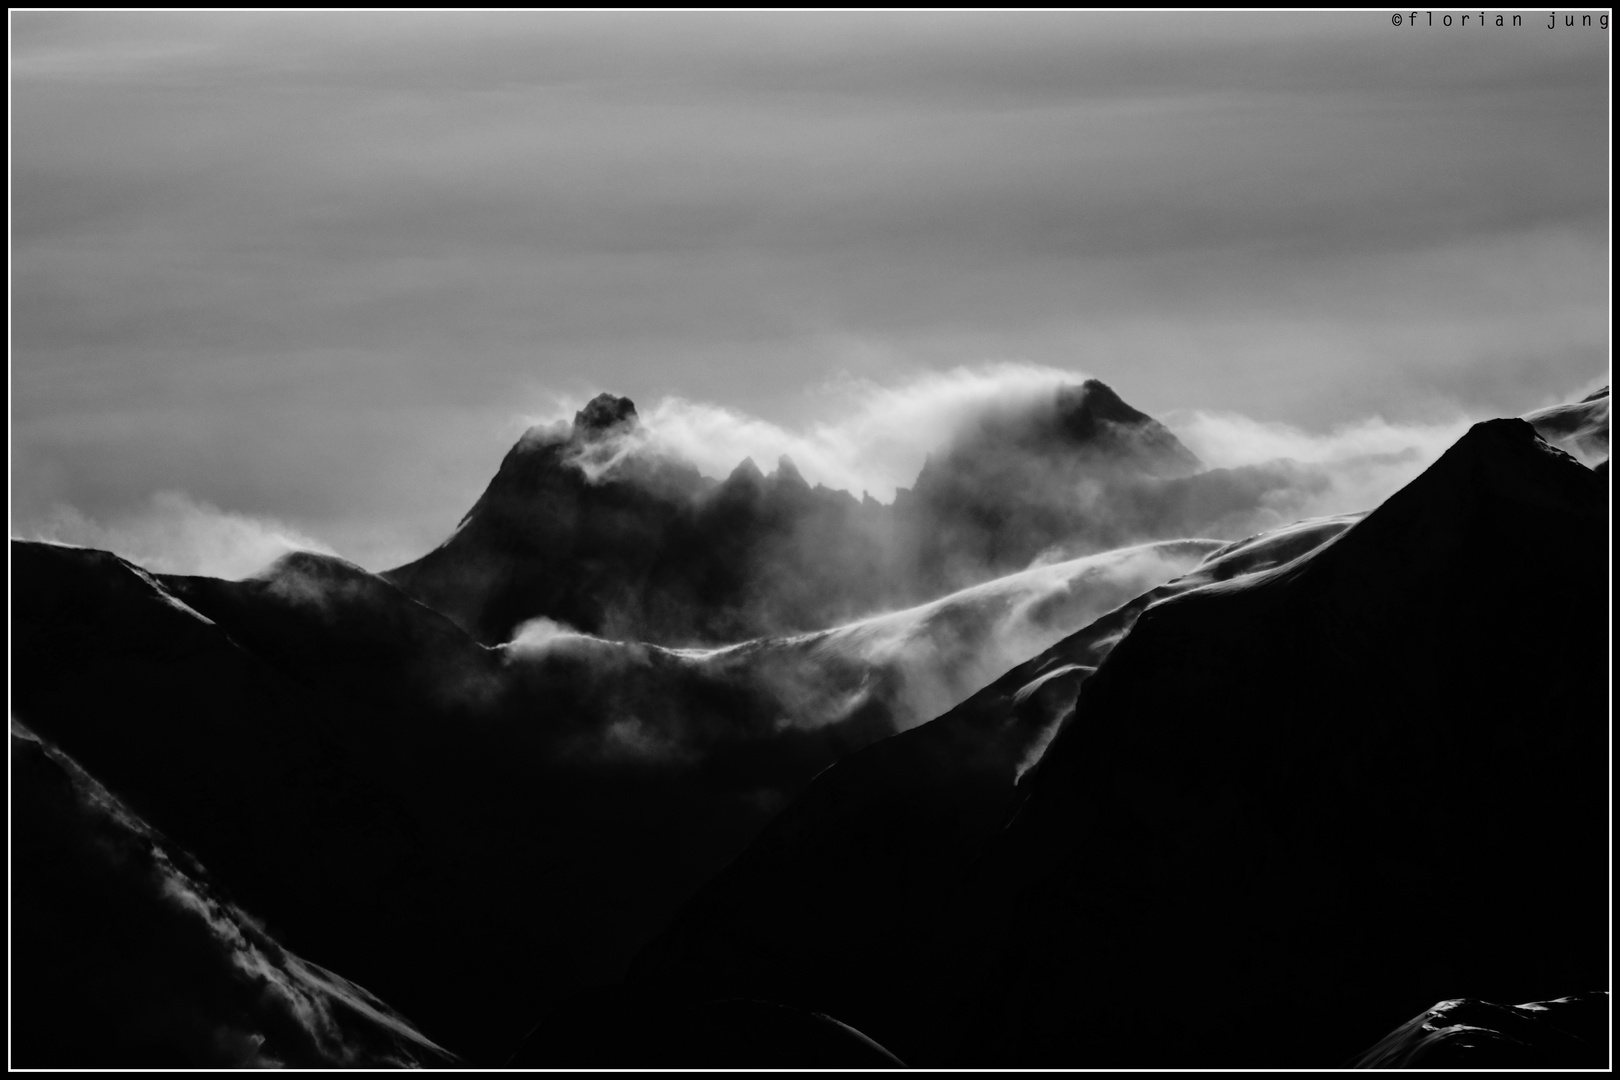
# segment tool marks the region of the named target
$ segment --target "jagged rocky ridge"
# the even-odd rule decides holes
[[[1272,490],[1299,483],[1302,467],[1291,463],[1206,471],[1169,431],[1094,378],[1019,412],[988,414],[927,461],[916,482],[890,505],[809,484],[786,458],[768,475],[747,459],[720,483],[659,452],[628,400],[604,393],[579,412],[568,430],[532,428],[507,455],[487,489],[443,546],[383,576],[489,645],[509,640],[528,619],[545,617],[589,633],[680,646],[723,644],[760,636],[813,630],[921,602],[1022,569],[1051,548],[1070,558],[1146,541],[1209,536],[1229,539]]]

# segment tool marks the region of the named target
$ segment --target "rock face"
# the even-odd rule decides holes
[[[577,432],[588,432],[599,435],[625,429],[633,430],[640,422],[631,399],[604,393],[593,399],[574,416],[574,427]]]
[[[681,645],[738,641],[783,629],[811,629],[832,625],[855,613],[858,591],[880,598],[891,594],[879,584],[883,522],[846,493],[809,487],[790,465],[765,476],[749,461],[722,484],[704,478],[690,465],[669,460],[649,446],[629,400],[602,394],[579,412],[568,433],[531,430],[508,454],[488,488],[444,546],[384,576],[490,645],[509,640],[520,623],[542,616],[593,634]],[[848,581],[834,581],[834,566],[844,567]]]
[[[1106,385],[1091,379],[1028,411],[988,418],[927,464],[915,487],[888,506],[808,483],[785,457],[769,475],[746,460],[722,483],[703,478],[689,465],[663,456],[627,400],[603,393],[581,410],[567,432],[532,429],[508,454],[493,481],[450,540],[421,559],[383,575],[410,595],[446,614],[486,645],[507,641],[523,621],[543,616],[591,633],[676,645],[712,644],[832,626],[872,612],[915,604],[1023,568],[1045,549],[1064,541],[1076,556],[1138,541],[1199,535],[1221,497],[1162,496],[1161,486],[1197,472],[1199,462],[1160,424],[1124,403]],[[1168,513],[1143,511],[1162,502],[1174,508]]]
[[[1608,1067],[1609,994],[1593,993],[1510,1006],[1471,999],[1453,999],[1436,1004],[1390,1034],[1353,1062],[1359,1068],[1442,1069],[1602,1069]]]
[[[1076,715],[1042,758],[1027,803],[981,862],[959,916],[996,938],[936,1034],[939,1059],[966,1063],[1304,1066],[1337,1064],[1450,988],[1467,987],[1486,997],[1549,996],[1606,979],[1606,484],[1516,420],[1478,424],[1428,471],[1330,544],[1268,573],[1192,591],[1150,607],[1080,693]],[[1557,917],[1526,921],[1556,896]]]

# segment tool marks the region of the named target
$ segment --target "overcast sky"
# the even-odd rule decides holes
[[[1390,423],[1521,413],[1600,380],[1608,370],[1609,30],[1547,26],[1545,11],[1518,28],[1393,26],[1387,10],[1355,14],[363,14],[21,13],[12,15],[12,533],[25,536],[49,521],[112,523],[187,508],[274,520],[378,569],[441,540],[481,490],[525,421],[607,389],[649,406],[674,395],[793,433],[834,424],[863,379],[901,393],[938,373],[1008,361],[1099,376],[1147,412],[1221,409],[1317,431],[1378,415]]]

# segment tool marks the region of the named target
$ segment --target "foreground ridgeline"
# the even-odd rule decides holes
[[[1607,1041],[1610,1029],[1608,992],[1507,1006],[1471,999],[1442,1001],[1394,1031],[1353,1063],[1361,1068],[1446,1069],[1490,1068],[1601,1069],[1608,1065]]]
[[[11,744],[12,867],[11,913],[19,933],[13,938],[12,973],[21,978],[11,1012],[13,1065],[45,1067],[67,1061],[86,1068],[172,1067],[183,1064],[223,1067],[430,1067],[456,1064],[456,1059],[363,989],[285,950],[255,921],[223,897],[205,873],[64,755],[14,725]]]
[[[1475,427],[1420,477],[1369,513],[1306,521],[1234,542],[1222,539],[1286,469],[1204,470],[1169,432],[1092,381],[1030,412],[989,418],[937,453],[893,506],[808,486],[788,463],[712,481],[658,451],[627,400],[603,394],[565,430],[526,434],[451,540],[417,562],[380,576],[331,556],[295,552],[241,582],[151,573],[108,552],[12,541],[13,1064],[22,1066],[475,1065],[646,1067],[1602,1065],[1607,1033],[1607,396]]]

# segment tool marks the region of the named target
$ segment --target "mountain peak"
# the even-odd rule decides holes
[[[1056,400],[1058,422],[1062,430],[1071,438],[1079,442],[1089,442],[1097,437],[1100,424],[1111,424],[1129,427],[1158,426],[1151,417],[1129,405],[1110,387],[1098,379],[1086,379],[1080,386],[1065,385],[1058,389]]]
[[[1085,392],[1076,403],[1098,418],[1121,423],[1140,423],[1152,418],[1128,404],[1108,385],[1096,378],[1088,378],[1082,382],[1078,390]],[[1073,387],[1063,387],[1072,396],[1076,395]],[[1063,391],[1060,391],[1060,402],[1064,401]]]
[[[1113,467],[1106,463],[1128,464],[1153,476],[1187,476],[1202,469],[1202,464],[1170,431],[1152,417],[1126,403],[1109,385],[1090,377],[1079,384],[1060,384],[1052,395],[1022,410],[993,418],[953,446],[946,457],[954,461],[966,453],[979,456],[992,447],[1054,462],[1086,459],[1090,468]]]
[[[1428,471],[1388,501],[1403,497],[1406,490],[1437,484],[1440,477],[1470,477],[1473,481],[1527,503],[1550,504],[1561,500],[1569,493],[1590,485],[1590,473],[1564,467],[1575,464],[1573,457],[1542,438],[1535,425],[1521,418],[1500,418],[1475,423]],[[1555,458],[1559,464],[1550,468],[1543,462]]]
[[[807,482],[789,456],[784,454],[779,457],[774,475],[779,483],[784,483],[799,487],[809,487]]]
[[[579,435],[592,435],[605,433],[621,428],[632,430],[639,426],[639,419],[632,400],[605,392],[596,396],[582,409],[574,415],[574,434]]]
[[[756,491],[763,486],[765,479],[764,475],[752,457],[745,457],[732,471],[721,486],[730,492],[746,488]]]

